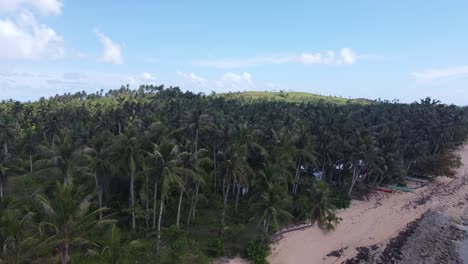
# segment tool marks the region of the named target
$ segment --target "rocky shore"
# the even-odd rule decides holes
[[[454,221],[448,218],[447,214],[439,211],[431,210],[426,213],[420,218],[408,224],[406,228],[395,237],[386,242],[368,247],[362,247],[355,249],[359,252],[355,257],[344,262],[346,264],[368,264],[372,263],[381,264],[418,264],[463,263],[461,247],[465,236],[461,226],[457,226],[463,221]]]

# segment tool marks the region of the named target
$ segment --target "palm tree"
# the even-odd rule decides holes
[[[200,165],[211,163],[208,157],[207,159],[208,152],[204,149],[200,149],[197,153],[182,152],[179,156],[179,164],[180,168],[177,168],[177,172],[181,179],[184,184],[180,188],[179,203],[177,217],[177,222],[176,226],[179,226],[180,212],[182,202],[183,194],[186,193],[188,194],[190,185],[195,185],[195,195],[192,195],[193,198],[191,204],[187,220],[187,223],[190,223],[190,219],[194,220],[194,212],[196,208],[196,190],[197,186],[204,185],[207,175]]]
[[[34,216],[34,213],[29,211],[22,215],[18,209],[4,209],[0,217],[0,245],[2,249],[0,256],[0,262],[11,263],[25,263],[32,258],[34,248],[40,242],[38,238],[39,233],[36,225],[33,220]]]
[[[194,144],[194,150],[191,152],[195,153],[195,158],[197,158],[199,147],[199,142],[200,134],[208,134],[214,131],[215,127],[213,119],[209,114],[204,114],[199,105],[195,110],[185,112],[185,117],[186,125],[181,127],[177,132],[182,132],[184,138],[191,139]],[[198,202],[200,183],[196,181],[194,200],[194,204],[192,214],[192,218],[195,218],[196,211],[196,207]]]
[[[302,196],[300,200],[298,205],[304,209],[305,213],[305,217],[309,219],[312,227],[316,222],[319,227],[328,230],[333,230],[335,225],[341,220],[335,215],[336,208],[334,204],[334,199],[331,192],[328,188],[325,182],[321,181],[315,183],[315,184],[312,188],[308,190],[307,195]]]
[[[300,178],[302,168],[308,165],[315,165],[318,163],[316,157],[316,153],[313,147],[313,141],[310,135],[310,131],[306,125],[307,124],[300,124],[297,131],[294,135],[292,139],[295,146],[294,155],[296,162],[296,169],[293,188],[292,192],[296,195],[298,188],[298,182]]]
[[[372,165],[376,166],[381,160],[380,154],[380,150],[376,147],[373,138],[367,133],[363,133],[362,134],[360,130],[356,130],[349,138],[346,142],[347,154],[347,158],[350,164],[350,168],[352,169],[352,176],[351,183],[350,187],[348,191],[348,196],[351,196],[352,191],[356,183],[363,173],[365,168],[372,164]]]
[[[36,161],[34,165],[40,169],[34,173],[38,175],[51,175],[63,178],[63,185],[71,184],[74,176],[78,176],[89,170],[88,164],[82,164],[83,152],[82,153],[83,148],[75,147],[71,138],[67,133],[63,138],[59,139],[58,146],[51,149],[43,146],[39,146],[39,150],[46,155],[47,158]]]
[[[10,141],[12,141],[15,135],[16,129],[10,125],[10,124],[0,120],[0,139],[3,145],[3,160],[6,161],[8,160],[9,156],[8,146]]]
[[[225,221],[225,217],[227,205],[228,198],[230,193],[231,187],[241,184],[246,186],[248,181],[249,176],[255,175],[252,169],[248,164],[246,155],[247,150],[245,146],[231,145],[229,149],[224,153],[222,161],[219,162],[217,169],[213,172],[215,176],[221,176],[223,180],[222,190],[223,198],[223,208],[221,216],[221,235],[224,231]]]
[[[83,245],[90,246],[96,245],[91,239],[95,229],[116,221],[109,219],[99,219],[98,216],[101,211],[107,210],[107,208],[103,208],[95,210],[91,210],[91,202],[93,195],[87,195],[83,198],[80,192],[71,184],[63,186],[57,182],[55,200],[51,200],[41,195],[36,195],[36,200],[40,206],[40,213],[44,219],[39,223],[40,232],[45,239],[41,246],[48,247],[54,247],[58,246],[60,254],[60,262],[64,264],[68,263],[70,256],[70,252],[74,249],[80,249]]]
[[[132,262],[127,258],[131,257],[131,249],[137,249],[143,247],[142,243],[138,240],[133,240],[129,242],[123,241],[122,235],[120,229],[115,224],[111,224],[104,235],[104,240],[102,245],[102,249],[100,255],[105,257],[109,262],[110,264],[125,263]]]
[[[163,140],[160,145],[154,145],[154,149],[153,154],[156,158],[157,161],[161,184],[161,189],[160,204],[158,221],[157,232],[157,251],[158,253],[160,248],[161,230],[162,216],[164,208],[164,203],[169,191],[170,187],[174,184],[180,188],[182,188],[183,184],[178,174],[177,175],[179,164],[179,157],[180,153],[177,145],[168,140]]]
[[[135,201],[135,189],[134,185],[135,181],[135,176],[137,172],[137,160],[141,160],[138,156],[142,154],[139,150],[139,139],[136,137],[135,132],[131,125],[128,126],[124,134],[116,136],[112,142],[111,149],[111,160],[117,164],[116,166],[129,175],[129,201],[131,217],[131,225],[132,229],[136,229]]]
[[[103,208],[104,198],[104,192],[106,187],[106,183],[110,180],[108,178],[111,171],[112,163],[111,165],[112,146],[110,140],[112,137],[109,131],[102,131],[101,133],[92,139],[92,147],[85,147],[82,152],[89,158],[90,173],[94,180],[98,201],[98,207],[99,209]],[[99,217],[102,218],[102,212]]]
[[[260,195],[257,202],[254,205],[261,214],[259,219],[259,223],[263,224],[263,232],[268,233],[270,229],[271,223],[273,223],[273,227],[277,229],[279,225],[278,222],[279,218],[283,217],[287,219],[291,219],[294,217],[287,211],[290,207],[292,202],[291,198],[287,193],[287,187],[275,184],[266,179],[265,179],[267,187]]]

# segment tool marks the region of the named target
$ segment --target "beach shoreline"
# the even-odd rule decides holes
[[[359,254],[356,248],[367,247],[384,242],[396,236],[411,222],[419,218],[429,210],[437,210],[444,211],[451,219],[459,218],[468,207],[468,188],[466,171],[468,167],[468,145],[457,152],[465,165],[458,169],[455,177],[439,177],[428,184],[411,192],[394,193],[390,194],[378,192],[372,193],[367,201],[359,201],[353,200],[350,208],[338,211],[338,216],[344,220],[337,225],[335,231],[326,232],[316,227],[311,227],[303,230],[286,233],[283,238],[272,245],[272,250],[268,260],[271,264],[300,263],[319,263],[330,264],[341,263]],[[326,256],[333,251],[341,251],[340,256]]]
[[[316,227],[310,227],[284,233],[281,238],[274,242],[271,247],[271,252],[268,258],[269,264],[308,264],[312,263],[323,264],[335,264],[344,263],[362,253],[360,249],[367,248],[377,250],[377,245],[383,248],[393,239],[397,237],[408,228],[411,223],[419,223],[424,216],[431,212],[442,214],[453,222],[460,221],[468,210],[468,144],[457,152],[461,158],[464,165],[457,170],[457,174],[453,177],[438,177],[433,181],[420,187],[411,192],[385,193],[372,191],[367,200],[353,200],[350,208],[339,210],[336,214],[344,220],[336,226],[334,231],[326,232]],[[244,264],[249,262],[244,259],[237,257],[223,263],[236,264]],[[460,241],[458,247],[460,254],[468,254],[468,252],[462,251],[463,244],[468,250],[468,241]],[[376,262],[380,263],[398,263],[396,262]]]

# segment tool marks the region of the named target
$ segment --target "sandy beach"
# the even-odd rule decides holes
[[[341,263],[356,256],[358,252],[355,248],[368,247],[385,242],[395,237],[412,222],[418,219],[429,210],[442,212],[452,219],[459,219],[468,209],[468,145],[458,151],[464,165],[457,170],[457,174],[453,178],[445,177],[439,177],[425,185],[418,188],[412,192],[402,192],[390,194],[379,192],[375,192],[370,195],[368,200],[362,201],[353,200],[350,208],[338,211],[338,216],[343,219],[333,232],[326,232],[316,227],[312,227],[296,231],[285,233],[282,238],[272,245],[272,250],[268,260],[271,264],[308,264],[312,263],[335,264]],[[243,264],[249,262],[240,258],[230,259],[229,264]],[[334,251],[338,251],[340,256],[326,256]]]
[[[465,165],[458,169],[457,174],[454,178],[439,177],[434,181],[409,193],[398,193],[390,194],[378,192],[372,193],[367,201],[353,201],[351,207],[338,213],[343,220],[333,232],[325,232],[315,227],[286,233],[282,239],[273,244],[271,253],[268,260],[271,264],[280,264],[293,263],[297,264],[322,263],[341,263],[357,254],[356,247],[366,247],[383,242],[395,236],[411,222],[420,217],[429,209],[433,209],[445,212],[451,217],[459,218],[467,207],[468,201],[468,181],[466,173],[468,169],[468,145],[458,152]],[[341,257],[327,256],[331,251],[341,250]],[[232,263],[241,263],[237,261]]]

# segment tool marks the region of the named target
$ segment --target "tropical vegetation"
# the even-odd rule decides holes
[[[56,96],[31,102],[3,101],[0,106],[0,263],[147,263],[209,263],[211,259],[224,255],[244,254],[258,263],[264,263],[272,235],[287,225],[306,223],[331,231],[340,220],[335,211],[348,206],[351,198],[366,194],[370,186],[377,186],[389,183],[403,184],[406,175],[432,177],[452,174],[461,161],[453,152],[463,145],[468,135],[468,109],[453,105],[446,105],[429,98],[410,104],[393,101],[348,100],[337,103],[335,99],[303,100],[299,96],[293,100],[255,99],[239,96],[195,94],[181,91],[178,87],[142,86],[135,90],[124,86],[119,89],[88,94],[84,92]]]

